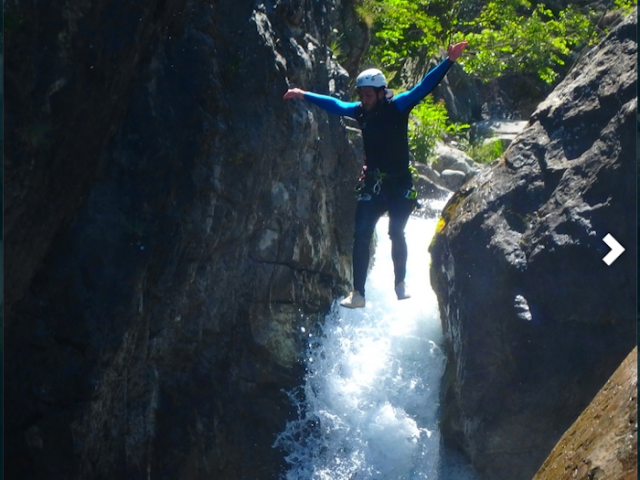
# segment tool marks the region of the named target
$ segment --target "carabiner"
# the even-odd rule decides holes
[[[378,195],[380,193],[381,187],[382,182],[380,178],[378,178],[373,186],[372,190],[374,194]]]

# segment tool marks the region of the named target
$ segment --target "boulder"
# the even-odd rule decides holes
[[[457,170],[450,169],[446,169],[441,172],[440,176],[440,180],[445,187],[450,190],[454,191],[461,187],[465,182],[467,176],[464,172]]]
[[[434,161],[432,163],[432,169],[437,175],[434,181],[445,188],[452,191],[456,190],[482,170],[482,165],[477,163],[463,151],[451,146],[439,143],[436,148]]]
[[[434,159],[432,163],[434,170],[440,173],[445,170],[455,170],[460,171],[466,174],[470,172],[475,166],[474,160],[464,152],[456,148],[442,144],[437,144],[435,152]]]
[[[502,159],[475,176],[453,195],[444,209],[431,247],[431,282],[439,301],[447,360],[441,392],[442,412],[441,431],[445,443],[464,451],[484,480],[530,480],[558,441],[636,344],[636,146],[637,68],[636,15],[635,11],[585,56],[530,117],[527,128],[514,140]],[[602,238],[611,233],[627,250],[610,266],[601,260],[610,250]]]
[[[435,184],[439,184],[440,178],[439,180],[440,175],[433,167],[432,165],[418,162],[415,162],[414,165],[418,171],[420,175],[425,177]]]
[[[424,200],[439,199],[445,198],[447,196],[451,194],[450,190],[444,187],[440,178],[440,174],[430,166],[432,165],[416,162],[412,164],[418,172],[418,180],[414,182],[418,191],[419,198]]]
[[[628,356],[580,416],[561,438],[532,480],[591,480],[595,479],[638,480],[637,424],[638,408],[637,401],[638,391],[637,346]]]

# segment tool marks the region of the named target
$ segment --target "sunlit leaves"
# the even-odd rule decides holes
[[[502,0],[469,2],[464,0],[362,0],[359,8],[362,16],[367,18],[372,29],[373,36],[369,52],[369,62],[388,72],[393,79],[393,74],[401,69],[407,59],[426,55],[436,55],[438,50],[463,39],[469,41],[469,49],[459,61],[466,71],[487,81],[507,73],[532,73],[549,84],[555,80],[572,51],[597,41],[594,13],[586,11],[582,12],[571,6],[556,14],[543,3],[533,4],[528,0]],[[633,4],[628,0],[616,0],[616,7],[626,8]]]
[[[476,75],[486,81],[509,72],[528,73],[536,75],[546,83],[552,83],[558,75],[558,67],[564,65],[566,58],[574,48],[586,45],[594,34],[594,27],[588,16],[580,13],[569,7],[556,16],[542,3],[533,8],[527,0],[496,2],[488,3],[478,17],[464,23],[463,31],[459,32],[454,36],[454,40],[466,39],[471,47],[461,63],[466,71]]]
[[[430,49],[435,50],[443,33],[443,28],[439,19],[429,13],[429,8],[435,3],[427,0],[363,0],[362,10],[368,12],[369,16],[374,19],[372,24],[373,36],[369,56],[372,63],[386,70],[395,71],[408,58],[416,56],[425,45]]]
[[[416,161],[426,163],[428,159],[433,153],[435,148],[436,142],[440,140],[447,134],[457,134],[470,127],[466,124],[451,124],[443,101],[434,102],[433,97],[428,96],[412,110],[410,118],[408,131],[409,141],[409,145]]]
[[[623,12],[623,14],[629,14],[637,4],[637,1],[629,0],[615,0],[614,3],[614,8]]]

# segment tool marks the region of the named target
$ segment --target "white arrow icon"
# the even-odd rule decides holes
[[[608,234],[602,239],[612,250],[602,259],[607,265],[611,265],[626,249],[610,234]]]

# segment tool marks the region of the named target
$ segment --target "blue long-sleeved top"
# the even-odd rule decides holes
[[[410,90],[402,93],[392,98],[383,98],[371,112],[365,112],[360,102],[346,102],[329,96],[308,92],[303,95],[306,100],[324,109],[330,113],[355,118],[358,122],[362,131],[365,154],[365,165],[372,170],[378,169],[383,173],[396,174],[406,172],[409,164],[409,153],[407,132],[409,114],[412,108],[430,93],[441,81],[454,63],[447,58],[426,74],[420,82]]]

